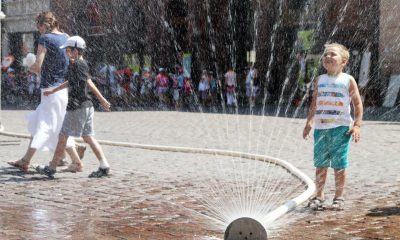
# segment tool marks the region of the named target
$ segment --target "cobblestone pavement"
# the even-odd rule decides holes
[[[87,175],[98,167],[93,153],[88,149],[84,159],[85,168],[83,173],[57,173],[55,180],[48,180],[37,174],[24,174],[8,166],[5,162],[21,157],[28,144],[28,140],[0,135],[0,239],[42,239],[46,238],[63,239],[223,239],[223,229],[208,218],[212,213],[204,203],[212,196],[212,184],[222,196],[235,182],[223,170],[229,169],[233,162],[229,158],[198,154],[177,153],[104,146],[104,150],[112,167],[112,176],[104,179],[88,179]],[[351,145],[345,210],[340,212],[327,211],[312,212],[302,206],[288,214],[267,230],[271,239],[400,239],[400,193],[399,185],[400,153],[400,122],[366,121],[362,128],[362,139],[360,143]],[[114,112],[110,113],[96,113],[95,126],[97,139],[158,145],[222,149],[264,154],[287,160],[313,178],[312,155],[312,140],[304,141],[301,137],[304,119],[294,119],[238,115],[169,112]],[[1,111],[1,121],[8,132],[27,133],[24,118],[26,111]],[[38,152],[32,163],[46,163],[52,158],[50,153]],[[329,172],[326,195],[330,201],[333,193],[333,173]],[[246,169],[245,160],[240,160],[236,169]],[[278,193],[291,186],[281,181]],[[273,178],[278,178],[272,173],[267,173]]]

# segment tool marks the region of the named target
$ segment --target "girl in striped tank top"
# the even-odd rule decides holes
[[[316,196],[310,200],[308,206],[316,210],[321,210],[325,208],[324,201],[325,201],[324,188],[327,176],[328,167],[334,168],[335,182],[336,189],[331,208],[335,210],[342,210],[344,206],[344,188],[346,177],[346,172],[345,170],[348,166],[348,149],[351,138],[357,143],[360,139],[360,130],[363,112],[363,108],[361,99],[355,79],[342,71],[348,62],[350,55],[348,49],[342,45],[337,43],[331,44],[326,44],[324,54],[322,59],[323,65],[327,73],[322,75],[317,78],[316,85],[308,115],[306,125],[303,131],[303,138],[308,139],[314,122],[314,165],[316,168],[316,183],[317,189]],[[355,118],[354,123],[351,114],[351,102],[353,105]]]

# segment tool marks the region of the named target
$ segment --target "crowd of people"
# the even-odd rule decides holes
[[[222,79],[218,79],[212,71],[207,70],[203,70],[200,79],[195,83],[190,76],[181,65],[177,64],[171,68],[143,68],[141,73],[133,71],[128,67],[117,70],[116,67],[110,64],[102,64],[95,72],[93,78],[96,83],[104,95],[110,99],[114,106],[143,106],[172,107],[178,110],[183,107],[196,106],[212,106],[226,102],[226,106],[236,107],[238,103],[238,86],[237,75],[232,68],[227,71]],[[254,106],[255,99],[258,94],[259,84],[257,71],[254,67],[250,67],[247,71],[245,80],[246,92],[250,106]]]
[[[28,71],[18,71],[12,67],[8,67],[2,69],[1,85],[2,93],[1,91],[2,100],[5,105],[14,105],[23,103],[34,102],[36,103],[40,97],[40,80],[34,72]]]
[[[141,73],[135,72],[131,69],[127,67],[118,70],[113,64],[103,64],[93,73],[93,78],[100,90],[110,101],[115,106],[145,106],[168,107],[173,106],[179,109],[184,103],[188,104],[191,101],[194,88],[190,77],[184,73],[183,67],[176,65],[170,72],[165,68],[160,67],[159,69],[143,67]]]
[[[227,71],[222,78],[218,79],[212,71],[207,70],[203,70],[200,79],[194,81],[181,65],[177,64],[173,67],[166,68],[162,67],[158,68],[152,68],[144,67],[140,72],[136,72],[128,67],[117,68],[114,64],[103,63],[91,71],[92,79],[96,84],[103,95],[108,98],[115,108],[138,107],[170,108],[178,110],[183,108],[187,108],[199,106],[215,106],[225,102],[228,107],[236,107],[238,104],[238,99],[245,95],[247,100],[243,101],[251,107],[255,106],[256,98],[259,94],[259,84],[257,70],[253,67],[249,67],[240,82],[244,86],[238,86],[238,79],[237,74],[232,67]],[[19,106],[32,104],[36,104],[40,99],[40,77],[28,69],[17,71],[10,66],[6,67],[2,67],[2,104],[8,106]]]

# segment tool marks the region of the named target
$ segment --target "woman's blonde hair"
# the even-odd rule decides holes
[[[348,49],[348,47],[347,49],[344,45],[337,43],[328,43],[324,45],[325,49],[332,47],[336,47],[339,48],[341,56],[348,61],[350,57],[350,53]]]
[[[51,12],[49,11],[45,11],[41,13],[36,17],[36,21],[38,25],[45,25],[47,29],[48,32],[50,32],[54,29],[57,28],[57,29],[59,28],[59,24],[57,19],[55,15]]]

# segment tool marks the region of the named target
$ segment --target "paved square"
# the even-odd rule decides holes
[[[71,239],[223,239],[223,230],[207,217],[213,215],[205,205],[207,200],[229,191],[238,183],[235,170],[231,170],[233,165],[242,172],[249,166],[259,169],[253,179],[280,180],[276,193],[284,192],[286,184],[282,173],[267,172],[260,163],[249,164],[247,160],[205,155],[103,146],[112,168],[112,176],[104,179],[88,179],[87,175],[98,167],[95,156],[89,149],[84,158],[84,173],[58,173],[54,182],[35,174],[24,175],[5,164],[10,160],[15,160],[22,156],[28,144],[28,140],[0,135],[0,239],[42,239],[47,237]],[[346,200],[346,210],[342,212],[310,212],[301,206],[281,219],[268,230],[272,239],[360,239],[369,238],[396,239],[400,232],[397,226],[400,219],[399,179],[400,161],[400,122],[387,122],[367,121],[363,123],[361,143],[351,145]],[[170,112],[118,112],[106,113],[96,112],[95,119],[96,139],[156,145],[230,150],[262,154],[287,160],[313,178],[314,170],[312,166],[312,140],[304,141],[301,136],[305,120],[256,116]],[[27,133],[24,116],[28,111],[1,111],[1,118],[7,132]],[[47,163],[53,156],[49,153],[38,152],[31,163]],[[330,170],[327,185],[327,198],[331,199],[333,192],[333,175]],[[271,201],[283,201],[284,195]],[[246,175],[244,182],[251,178]]]

